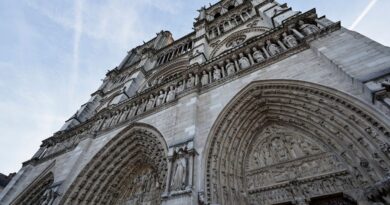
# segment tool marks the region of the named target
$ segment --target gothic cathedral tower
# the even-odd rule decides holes
[[[201,8],[194,24],[194,31],[175,41],[169,31],[162,31],[153,39],[131,50],[119,66],[107,73],[102,85],[91,95],[91,99],[76,112],[57,133],[44,141],[35,155],[23,164],[22,168],[0,195],[0,204],[25,205],[87,205],[91,204],[128,205],[218,205],[274,205],[278,204],[323,205],[339,204],[352,205],[390,204],[390,49],[343,27],[338,23],[317,15],[315,9],[302,13],[272,0],[223,0],[207,8]]]

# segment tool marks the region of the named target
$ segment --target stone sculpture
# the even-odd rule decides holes
[[[259,63],[265,60],[265,59],[261,51],[257,50],[257,48],[255,47],[251,50],[253,50],[253,54],[252,54],[254,59],[256,63]]]
[[[169,93],[168,91],[166,102],[170,102],[174,100],[175,98],[175,91],[174,86],[170,86],[169,89]]]
[[[312,35],[312,34],[320,32],[320,29],[316,26],[312,24],[308,24],[306,23],[302,20],[301,19],[298,23],[299,25],[299,29],[306,35]]]
[[[175,161],[175,164],[173,171],[174,169],[171,185],[171,190],[183,190],[185,189],[186,181],[186,162],[185,158],[180,158]]]
[[[214,80],[216,81],[220,79],[221,79],[222,76],[220,75],[222,74],[220,69],[216,66],[214,66],[213,77]]]
[[[271,40],[267,40],[266,45],[267,43],[266,49],[267,47],[267,50],[271,56],[274,56],[280,53],[281,53],[281,51],[277,45],[272,43]]]
[[[250,67],[250,62],[248,58],[243,55],[245,54],[241,53],[239,55],[240,59],[239,60],[239,65],[241,69],[246,69],[246,68]]]
[[[230,59],[229,59],[225,61],[227,62],[225,63],[227,63],[225,67],[227,72],[227,75],[230,76],[234,74],[235,72],[235,67],[233,61],[232,63]]]
[[[285,32],[281,35],[283,35],[283,42],[288,48],[292,48],[297,46],[298,44],[298,43],[295,37],[293,36],[295,35],[290,34],[290,35]]]
[[[208,73],[204,70],[202,73],[201,82],[202,85],[205,85],[209,84],[209,77]]]
[[[156,107],[164,103],[165,95],[164,91],[162,89],[159,93],[158,98],[157,96]]]

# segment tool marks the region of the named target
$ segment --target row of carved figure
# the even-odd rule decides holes
[[[290,185],[289,187],[273,189],[260,192],[256,193],[250,195],[250,201],[255,202],[252,204],[259,204],[259,202],[266,203],[270,203],[283,202],[293,200],[293,196],[311,196],[313,197],[323,195],[336,193],[341,192],[344,190],[352,189],[357,186],[353,179],[349,176],[336,176],[327,178],[311,181],[301,184]]]
[[[199,82],[199,77],[202,86],[221,79],[225,77],[230,76],[239,71],[246,69],[254,64],[263,62],[268,58],[270,58],[298,45],[297,36],[303,35],[296,31],[292,33],[283,32],[281,39],[275,40],[267,40],[265,45],[260,48],[256,46],[252,48],[250,52],[243,53],[239,53],[239,57],[232,56],[232,59],[228,59],[224,62],[222,62],[218,65],[215,65],[207,70],[203,70],[202,74],[198,76],[198,75],[190,73],[185,81],[179,82],[176,86],[172,85],[156,94],[150,94],[149,98],[144,98],[121,110],[118,110],[108,116],[102,116],[94,126],[92,130],[95,131],[102,129],[103,130],[122,122],[132,117],[143,113],[161,105],[167,102],[172,102],[175,98],[176,94],[196,86]],[[317,26],[310,24],[306,24],[302,21],[299,22],[300,27],[298,28],[306,35],[310,35],[321,30]]]
[[[152,94],[147,98],[143,98],[140,100],[124,107],[123,109],[115,111],[114,113],[110,113],[110,115],[106,116],[101,116],[97,122],[93,126],[91,131],[104,130],[115,125],[125,121],[137,115],[139,115],[154,108],[166,103],[170,102],[174,100],[176,95],[176,91],[174,86],[171,86],[164,90],[160,90],[157,94]]]

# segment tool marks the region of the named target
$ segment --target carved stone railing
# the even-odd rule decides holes
[[[25,162],[24,164],[40,161],[53,157],[73,149],[79,142],[87,137],[92,137],[96,136],[98,132],[104,132],[119,126],[126,124],[130,121],[135,121],[150,114],[166,108],[172,105],[180,98],[192,92],[205,92],[216,87],[250,73],[268,66],[297,53],[305,49],[309,48],[309,42],[330,32],[340,29],[340,23],[335,23],[325,26],[317,27],[316,32],[303,34],[301,28],[305,25],[297,25],[298,23],[302,24],[303,20],[316,18],[315,11],[313,10],[288,20],[284,24],[257,37],[251,39],[241,45],[203,63],[191,65],[186,72],[171,80],[148,89],[119,104],[102,110],[93,117],[85,122],[66,131],[57,133],[53,136],[43,141],[41,148],[32,160]]]

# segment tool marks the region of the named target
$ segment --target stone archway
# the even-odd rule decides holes
[[[285,80],[257,81],[249,85],[234,98],[222,112],[214,124],[209,136],[206,149],[205,190],[208,204],[221,204],[225,205],[236,204],[309,204],[312,198],[344,193],[359,193],[363,187],[369,186],[382,179],[390,167],[389,148],[389,124],[386,118],[373,110],[369,106],[350,96],[333,89],[315,84],[305,82]]]
[[[41,177],[39,177],[14,201],[10,203],[13,205],[42,205],[40,204],[50,205],[52,204],[56,196],[56,192],[55,194],[51,189],[52,184],[53,185],[54,180],[54,176],[52,172],[48,172],[50,173],[46,173]]]
[[[141,204],[156,205],[161,203],[161,193],[164,191],[167,168],[167,146],[163,137],[156,129],[150,126],[136,123],[130,126],[120,133],[98,152],[86,166],[73,183],[64,196],[60,204],[130,204]]]

